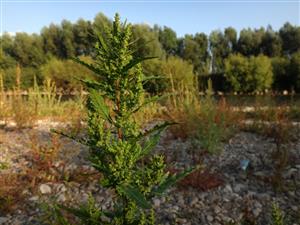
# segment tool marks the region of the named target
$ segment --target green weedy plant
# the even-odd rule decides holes
[[[212,83],[209,79],[205,98],[201,102],[200,115],[200,119],[199,123],[198,132],[196,136],[196,144],[198,140],[202,148],[206,149],[210,153],[219,153],[222,148],[222,142],[221,144],[222,139],[225,135],[226,129],[224,119],[224,115],[218,111],[217,105],[213,98],[213,92]]]
[[[284,222],[284,218],[282,210],[279,208],[278,204],[274,203],[272,205],[272,212],[271,221],[271,225],[282,225],[286,224]]]
[[[158,100],[157,95],[143,102],[141,100],[144,93],[143,84],[144,80],[140,63],[155,57],[141,58],[133,58],[134,50],[130,49],[134,42],[130,42],[131,36],[131,26],[120,22],[119,14],[116,14],[112,29],[107,31],[105,42],[100,34],[96,46],[96,61],[93,66],[75,58],[74,60],[93,71],[97,76],[96,81],[88,80],[83,81],[88,88],[89,95],[87,103],[88,115],[88,128],[89,136],[88,141],[80,141],[89,146],[91,155],[91,162],[96,169],[103,174],[102,185],[115,191],[115,197],[112,211],[104,211],[91,199],[86,206],[76,209],[60,206],[67,211],[73,213],[81,220],[82,224],[109,224],[122,225],[145,224],[155,224],[154,210],[150,202],[153,197],[161,194],[168,188],[195,169],[189,169],[178,174],[170,175],[164,172],[166,166],[162,155],[151,155],[150,152],[158,142],[162,131],[173,123],[167,122],[159,124],[148,130],[143,131],[134,120],[134,114],[146,104]],[[60,217],[61,224],[69,224],[64,218]]]

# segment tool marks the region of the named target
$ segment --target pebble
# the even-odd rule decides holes
[[[153,200],[154,206],[154,207],[158,208],[160,205],[160,200],[159,199],[155,199]]]
[[[211,215],[207,215],[207,217],[206,217],[209,222],[212,222],[214,220],[212,216]]]
[[[39,197],[37,196],[32,196],[33,197],[29,198],[29,201],[38,201],[39,199]]]
[[[233,187],[234,192],[239,193],[242,191],[246,190],[248,188],[244,185],[239,183],[237,185],[236,183]]]
[[[254,218],[255,216],[257,218],[262,211],[262,209],[260,208],[255,208],[253,211]]]
[[[0,217],[0,224],[5,224],[9,219],[6,217]]]
[[[60,202],[65,202],[66,201],[66,197],[64,193],[63,193],[59,194],[59,196],[57,197],[57,201]]]
[[[225,187],[225,191],[229,192],[227,193],[232,193],[233,192],[232,188],[230,184],[227,184]]]
[[[42,194],[50,194],[51,192],[52,191],[50,186],[46,184],[41,184],[39,188],[39,189]]]

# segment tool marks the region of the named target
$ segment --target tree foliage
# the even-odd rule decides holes
[[[229,56],[225,61],[225,75],[227,80],[231,86],[234,91],[241,92],[248,92],[263,91],[271,87],[273,79],[272,65],[270,60],[267,56],[260,55],[256,57],[251,55],[250,59],[239,54]]]
[[[248,58],[257,57],[262,54],[270,58],[272,62],[274,81],[273,87],[274,91],[278,91],[286,89],[300,90],[297,83],[297,53],[300,49],[300,27],[286,22],[279,30],[273,30],[270,25],[265,28],[253,29],[249,28],[243,29],[239,33],[232,27],[228,27],[223,30],[217,30],[213,31],[209,34],[202,33],[190,34],[183,37],[177,37],[176,32],[169,27],[156,25],[152,27],[146,24],[136,24],[132,26],[133,34],[132,38],[130,42],[135,49],[134,57],[157,56],[162,62],[155,61],[152,66],[149,62],[141,63],[147,77],[161,75],[161,66],[169,56],[177,56],[193,65],[195,75],[199,77],[200,85],[205,86],[208,78],[212,79],[213,87],[223,91],[227,90],[225,86],[225,61],[233,54],[240,54]],[[50,61],[54,58],[64,61],[73,57],[84,56],[90,56],[94,58],[96,54],[94,48],[95,43],[99,34],[105,37],[107,28],[112,25],[112,21],[102,13],[98,13],[92,21],[80,19],[75,22],[64,20],[58,24],[51,24],[43,28],[39,34],[34,34],[18,33],[13,36],[6,33],[0,36],[1,48],[0,69],[3,70],[13,71],[18,62],[24,70],[35,70],[34,73],[39,75],[39,70]],[[156,79],[147,82],[145,86],[146,90],[154,93],[163,91],[166,83],[162,80]],[[283,66],[280,62],[279,58],[284,59],[289,66]],[[282,65],[285,69],[284,76],[282,72],[284,70],[278,68]],[[281,79],[285,79],[283,83],[279,82]],[[11,80],[14,78],[8,78],[5,80]],[[63,77],[67,77],[66,73]]]
[[[53,58],[50,60],[40,68],[40,72],[41,76],[45,78],[49,78],[53,81],[54,81],[57,87],[64,90],[68,90],[77,89],[81,86],[81,81],[80,83],[79,79],[92,79],[92,75],[94,74],[87,69],[74,62],[73,60],[59,60],[55,58]],[[91,58],[89,57],[80,57],[80,59],[86,62],[91,62]]]
[[[178,93],[184,89],[191,90],[195,87],[195,76],[193,70],[193,65],[188,62],[183,60],[178,57],[170,56],[162,65],[162,72],[165,77],[165,79],[167,82],[167,91],[172,93],[173,91],[178,92]]]

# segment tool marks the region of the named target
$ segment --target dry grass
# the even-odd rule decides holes
[[[4,125],[7,125],[9,121],[14,122],[16,127],[20,129],[27,127],[33,127],[37,120],[50,118],[57,121],[69,122],[75,130],[79,128],[80,123],[78,121],[85,118],[85,111],[84,107],[85,103],[85,98],[81,93],[74,99],[70,99],[65,101],[61,101],[62,96],[58,94],[54,83],[47,79],[42,87],[35,86],[31,89],[28,90],[27,95],[23,96],[23,91],[17,88],[13,92],[5,93],[3,90],[0,94],[0,119]]]
[[[0,174],[0,212],[7,213],[13,211],[22,205],[21,204],[25,197],[24,191],[28,190],[32,192],[36,192],[38,184],[52,181],[60,179],[61,175],[54,168],[54,163],[57,157],[60,147],[60,143],[56,135],[52,135],[50,141],[46,144],[41,143],[36,134],[32,134],[30,139],[31,151],[23,156],[28,160],[28,166],[24,166],[21,172],[16,173],[6,172]]]

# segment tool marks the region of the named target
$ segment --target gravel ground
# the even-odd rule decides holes
[[[275,165],[272,155],[277,149],[273,139],[252,133],[244,132],[239,132],[223,145],[223,151],[216,155],[202,154],[203,152],[199,147],[189,141],[175,140],[170,138],[166,133],[156,151],[165,154],[169,167],[178,169],[190,166],[198,155],[205,168],[205,172],[212,178],[208,181],[221,181],[216,185],[208,185],[206,179],[195,180],[194,185],[187,184],[172,188],[166,196],[154,199],[153,203],[158,214],[157,219],[160,224],[182,224],[197,225],[203,224],[220,225],[235,222],[239,223],[247,216],[251,219],[255,219],[259,225],[268,225],[269,221],[272,202],[276,202],[284,212],[290,223],[294,225],[300,224],[300,140],[297,136],[294,141],[283,146],[289,153],[289,165],[282,171],[283,183],[283,189],[277,192],[271,182]],[[89,181],[81,180],[76,171],[84,171],[91,174],[95,172],[87,160],[87,149],[83,146],[66,138],[58,137],[59,144],[51,145],[51,136],[53,141],[53,136],[50,132],[50,128],[58,125],[49,123],[39,123],[35,128],[18,131],[13,129],[0,129],[0,162],[7,167],[0,171],[0,175],[15,173],[21,173],[32,167],[33,162],[31,153],[34,146],[39,146],[41,150],[45,146],[59,147],[60,151],[53,165],[56,174],[63,174],[64,178],[46,182],[36,182],[33,188],[22,188],[23,201],[19,203],[17,208],[10,212],[4,213],[0,211],[0,224],[10,225],[27,224],[41,224],[41,202],[48,202],[54,198],[59,202],[78,204],[86,202],[90,193],[93,195],[98,203],[104,208],[111,208],[113,193],[102,188],[95,177]],[[246,170],[242,169],[240,164],[242,160],[249,160],[249,165]]]

